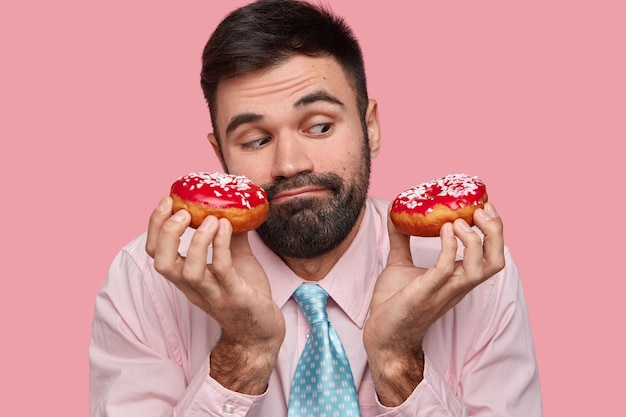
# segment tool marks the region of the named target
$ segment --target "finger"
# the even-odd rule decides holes
[[[190,214],[185,210],[179,210],[164,222],[160,230],[154,254],[154,268],[168,279],[174,283],[182,279],[182,273],[183,261],[178,252],[181,236],[189,225],[191,218]]]
[[[257,292],[271,299],[271,290],[265,272],[253,252],[249,242],[249,233],[245,232],[232,234],[230,246],[231,248],[231,254],[233,261],[233,269],[236,273],[236,276],[242,280],[232,281],[244,283],[255,288]]]
[[[213,216],[208,216],[199,226],[191,239],[184,264],[183,273],[185,279],[193,285],[200,283],[204,279],[207,272],[207,259],[208,249],[212,242],[218,230],[218,220]]]
[[[441,251],[436,262],[435,267],[443,271],[451,273],[454,269],[455,262],[458,248],[458,243],[454,233],[453,226],[451,223],[445,223],[442,227],[440,232],[441,246]]]
[[[472,230],[466,221],[462,219],[458,219],[453,222],[454,233],[461,241],[464,247],[464,254],[462,263],[463,269],[463,280],[461,284],[466,285],[475,286],[485,278],[483,261],[483,252],[482,239],[476,231]]]
[[[400,265],[413,264],[411,251],[410,250],[410,237],[397,229],[391,220],[388,213],[388,218],[387,218],[390,249],[387,261],[387,266],[394,265]]]
[[[167,196],[162,198],[152,213],[150,217],[147,233],[146,251],[150,256],[154,258],[154,256],[161,228],[163,224],[172,214],[172,201],[171,197]]]
[[[441,288],[448,280],[452,275],[455,269],[456,264],[455,263],[458,244],[454,233],[452,223],[445,223],[442,227],[440,231],[441,247],[441,251],[434,266],[422,279],[424,284],[428,284],[434,290]]]
[[[228,220],[223,218],[218,220],[218,227],[217,232],[213,241],[213,253],[212,266],[218,279],[224,279],[232,271],[232,256],[231,251],[232,225]]]
[[[504,250],[503,223],[494,206],[490,203],[485,203],[484,210],[478,209],[474,215],[474,221],[485,236],[483,245],[484,259],[484,265],[486,273],[490,276],[498,272],[503,268],[505,263]]]

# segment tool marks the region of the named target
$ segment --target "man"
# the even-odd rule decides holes
[[[307,322],[294,293],[300,286],[317,284],[329,294],[328,320],[343,344],[359,399],[353,401],[362,416],[541,416],[541,401],[531,333],[517,270],[503,241],[501,220],[490,203],[475,213],[476,230],[460,219],[443,227],[439,239],[413,239],[396,231],[388,219],[388,202],[367,196],[371,158],[378,154],[381,140],[377,103],[368,98],[361,51],[346,23],[322,9],[290,0],[265,0],[235,10],[216,28],[203,53],[202,85],[211,113],[214,130],[208,137],[226,172],[244,175],[266,188],[271,206],[269,219],[254,233],[233,234],[229,221],[208,217],[196,231],[187,227],[191,218],[185,210],[171,214],[171,198],[164,198],[152,214],[147,234],[130,243],[115,259],[97,301],[90,352],[91,370],[91,416],[197,416],[222,415],[275,416],[300,415],[300,406],[293,406],[296,368],[312,325]],[[309,415],[324,415],[318,409]]]

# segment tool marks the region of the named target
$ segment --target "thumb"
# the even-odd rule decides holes
[[[406,265],[408,264],[413,265],[412,257],[410,249],[410,236],[405,234],[396,228],[389,215],[390,210],[388,210],[387,222],[388,224],[388,231],[390,243],[390,250],[387,262],[387,266],[394,265]]]
[[[240,232],[232,234],[231,239],[231,251],[233,254],[251,254],[252,252],[249,242],[248,237],[249,232]]]

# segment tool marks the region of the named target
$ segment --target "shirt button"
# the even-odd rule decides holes
[[[227,403],[229,404],[224,404],[222,407],[222,414],[227,416],[231,416],[234,414],[235,410],[235,406],[232,404]]]
[[[307,330],[306,334],[306,338],[310,338],[309,337],[311,333],[311,329]]]

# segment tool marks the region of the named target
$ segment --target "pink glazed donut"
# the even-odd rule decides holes
[[[485,185],[479,178],[461,174],[451,174],[441,178],[417,185],[399,194],[393,202],[390,215],[393,224],[404,233],[409,235],[427,237],[439,236],[441,227],[447,222],[452,222],[458,218],[463,218],[469,225],[473,226],[473,213],[478,208],[482,208],[488,199]]]
[[[170,194],[173,200],[173,212],[183,209],[187,210],[192,216],[190,227],[197,228],[207,216],[211,215],[220,218],[227,218],[232,225],[234,233],[249,231],[255,229],[265,221],[269,212],[269,205],[266,192],[244,176],[238,176],[216,172],[212,173],[199,172],[201,173],[190,173],[181,177],[173,183]]]

